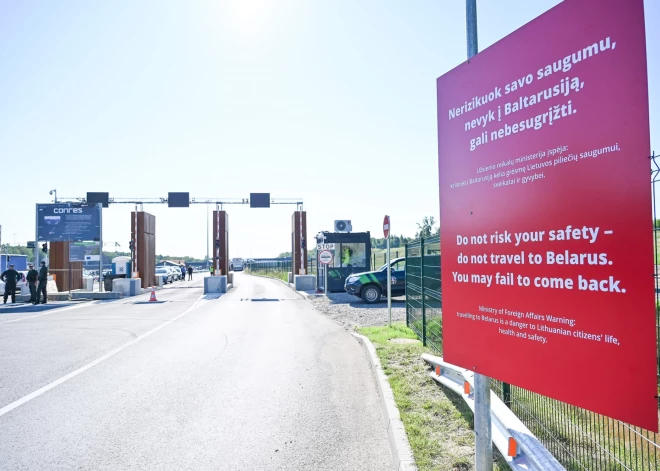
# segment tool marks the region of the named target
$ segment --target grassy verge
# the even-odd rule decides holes
[[[254,275],[268,277],[276,279],[279,279],[283,281],[288,282],[288,272],[284,271],[260,270],[249,270],[247,274],[252,274]]]
[[[429,369],[420,357],[423,352],[432,352],[420,343],[412,344],[395,344],[388,341],[393,338],[417,338],[414,332],[403,324],[394,324],[390,327],[364,327],[358,331],[368,337],[374,345],[393,391],[419,471],[452,470],[474,470],[474,448],[473,415],[463,399],[450,391],[438,386],[428,375]],[[494,469],[503,471],[509,467],[496,452],[496,463]]]

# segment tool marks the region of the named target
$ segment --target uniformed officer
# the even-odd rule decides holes
[[[37,304],[38,300],[37,285],[39,273],[34,267],[33,263],[28,264],[29,270],[26,278],[30,291],[31,296],[30,301],[33,304]]]
[[[17,282],[21,279],[21,274],[15,270],[13,264],[9,264],[8,269],[1,274],[0,273],[0,278],[5,284],[3,303],[6,304],[8,298],[10,295],[13,303],[15,303]]]
[[[38,278],[39,284],[38,284],[36,304],[39,304],[39,298],[41,294],[43,297],[41,303],[46,305],[47,301],[47,293],[48,271],[45,261],[41,261],[41,266]]]

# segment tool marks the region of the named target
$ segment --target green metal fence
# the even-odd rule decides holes
[[[600,471],[639,470],[643,471],[660,470],[660,435],[532,392],[518,387],[492,380],[492,389],[512,410],[558,460],[569,470],[589,470]],[[439,237],[418,240],[406,245],[406,313],[407,325],[416,332],[425,345],[442,354],[442,305]],[[656,331],[660,339],[660,292],[657,288],[659,283],[660,255],[659,249],[660,225],[656,212],[656,184],[660,182],[660,156],[654,154],[651,158],[654,218],[656,297]],[[658,383],[660,386],[660,342],[658,348]],[[612,380],[616,381],[616,375],[613,371]],[[602,394],[599,390],[593,394]]]
[[[406,300],[407,323],[418,335],[424,344],[441,350],[442,334],[441,309],[442,305],[440,267],[440,248],[439,235],[425,239],[420,239],[406,246]]]

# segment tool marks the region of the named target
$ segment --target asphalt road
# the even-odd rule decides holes
[[[391,458],[376,388],[363,349],[344,329],[314,311],[309,303],[280,282],[236,273],[235,289],[223,296],[202,296],[202,279],[178,283],[158,292],[159,304],[143,303],[149,295],[116,301],[72,305],[46,311],[13,313],[0,310],[0,470],[9,470],[390,470]]]

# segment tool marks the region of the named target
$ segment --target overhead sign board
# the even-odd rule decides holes
[[[190,198],[188,192],[168,192],[168,207],[189,207],[190,203]]]
[[[109,192],[87,192],[86,200],[88,205],[92,205],[101,204],[103,208],[107,208],[109,205]]]
[[[269,208],[271,202],[270,193],[250,193],[250,200],[249,200],[251,208]]]
[[[100,241],[100,216],[101,208],[97,206],[91,206],[80,204],[65,203],[61,204],[37,204],[37,236],[38,242],[49,241]]]
[[[389,237],[390,229],[390,218],[387,214],[384,218],[383,223],[383,230],[384,238],[388,238]]]
[[[326,250],[319,252],[319,260],[321,264],[327,265],[331,263],[333,259],[333,253],[327,250]]]
[[[443,352],[445,360],[473,371],[657,432],[656,341],[651,214],[649,114],[643,0],[567,0],[437,80],[443,304]]]
[[[318,252],[325,250],[335,251],[335,243],[318,243],[316,247]]]

